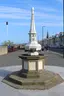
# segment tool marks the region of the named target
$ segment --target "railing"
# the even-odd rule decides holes
[[[49,50],[56,52],[63,54],[63,50],[64,52],[63,48],[64,49],[63,47],[55,47],[57,48],[53,47],[49,47]]]

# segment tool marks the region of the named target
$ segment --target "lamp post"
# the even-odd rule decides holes
[[[59,35],[60,41],[60,45],[63,47],[61,47],[63,54],[63,59],[64,57],[64,33],[63,35],[60,31],[60,37]],[[62,44],[63,41],[63,46]],[[63,39],[62,40],[62,38],[63,38]]]
[[[44,27],[46,26],[42,26],[42,48],[44,44],[43,43],[43,37]]]
[[[46,35],[47,42],[47,46],[49,46],[49,38],[48,29],[47,31],[47,37]]]
[[[7,36],[8,38],[8,22],[6,22],[6,26]]]

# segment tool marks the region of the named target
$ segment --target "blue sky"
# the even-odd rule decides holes
[[[47,31],[48,31],[50,36],[51,36],[63,31],[63,8],[62,10],[63,6],[63,1],[61,0],[0,0],[0,45],[3,41],[8,40],[10,40],[14,42],[15,43],[21,43],[28,42],[29,40],[29,38],[28,34],[30,29],[31,13],[31,7],[34,7],[35,11],[35,22],[36,26],[37,38],[39,40],[43,39],[42,38],[42,26],[46,26],[43,28],[44,30],[43,35],[45,39],[46,35]],[[8,22],[8,36],[7,33],[7,27],[5,23],[7,20]]]

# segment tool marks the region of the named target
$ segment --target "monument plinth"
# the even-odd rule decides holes
[[[22,69],[19,71],[14,72],[6,76],[3,80],[3,82],[13,87],[18,89],[22,88],[29,89],[48,89],[62,82],[63,82],[63,80],[60,76],[59,74],[56,74],[52,72],[45,70],[44,71],[45,58],[44,54],[41,54],[41,46],[42,45],[38,44],[36,36],[35,24],[34,17],[34,8],[32,8],[31,11],[31,24],[29,34],[29,42],[25,47],[25,53],[19,56],[20,59],[21,57],[22,61]]]
[[[38,55],[36,56],[31,55],[33,56],[25,56],[21,55],[23,56],[19,56],[22,60],[22,70],[33,71],[38,71],[36,72],[43,71],[44,67],[44,58],[46,57]]]

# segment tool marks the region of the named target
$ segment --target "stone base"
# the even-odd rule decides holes
[[[17,75],[21,76],[19,77],[28,78],[38,78],[40,75],[38,71],[30,71],[26,70],[22,70],[18,72],[17,71]],[[15,73],[16,75],[16,72]]]
[[[36,56],[40,54],[37,52],[31,52],[27,55]]]
[[[17,89],[22,89],[20,88],[24,89],[22,88],[27,89],[48,89],[57,85],[58,84],[62,83],[64,81],[60,76],[60,75],[54,73],[49,71],[44,70],[38,73],[40,74],[37,74],[37,72],[34,74],[30,73],[26,74],[28,73],[26,71],[24,75],[24,71],[23,73],[22,70],[20,71],[14,72],[4,78],[2,82],[3,82]],[[23,77],[26,76],[27,76],[27,78]],[[30,75],[32,75],[31,77],[30,79]],[[35,75],[37,78],[34,77]],[[23,74],[20,74],[21,73]],[[33,78],[32,77],[33,75]]]
[[[45,61],[45,56],[40,55],[34,56],[24,55],[20,55],[22,56],[18,56],[22,59],[22,68],[23,70],[34,71],[42,71],[44,68],[44,63],[45,65],[44,59]]]

